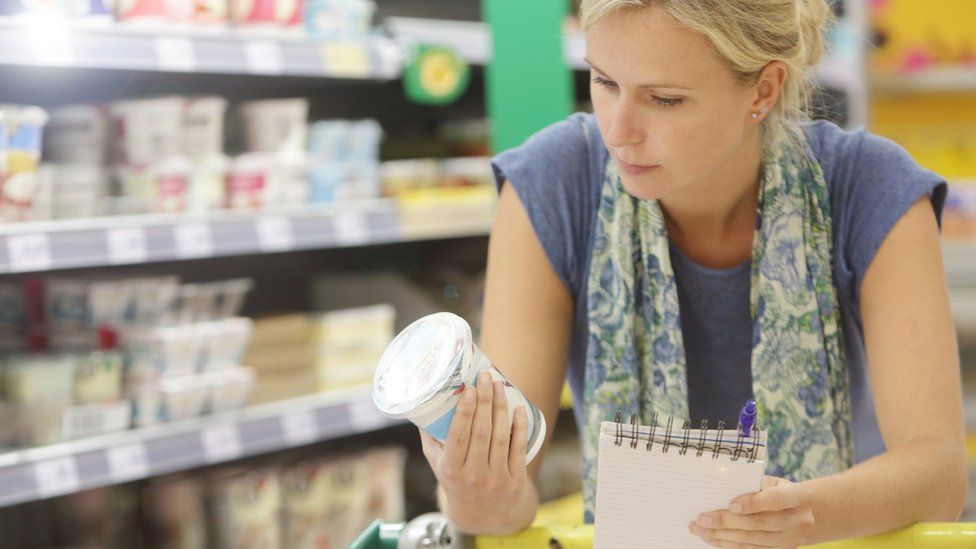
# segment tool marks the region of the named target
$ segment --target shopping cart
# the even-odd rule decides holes
[[[515,535],[502,537],[488,536],[471,537],[459,534],[443,515],[434,513],[420,516],[408,523],[388,524],[376,521],[351,545],[349,549],[592,549],[593,529],[591,525],[574,524],[582,514],[580,496],[573,496],[542,507],[532,528]],[[870,537],[819,544],[808,549],[976,549],[976,523],[924,523],[894,532]]]

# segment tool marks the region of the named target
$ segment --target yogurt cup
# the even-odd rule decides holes
[[[390,343],[380,360],[375,374],[372,392],[374,403],[383,414],[395,419],[407,419],[441,442],[445,441],[460,398],[466,385],[476,386],[479,372],[488,371],[494,380],[504,382],[509,411],[509,423],[513,421],[515,408],[520,405],[524,406],[528,418],[527,463],[536,456],[544,441],[547,427],[544,416],[492,363],[474,343],[469,325],[462,318],[450,313],[443,312],[424,317],[411,324]]]

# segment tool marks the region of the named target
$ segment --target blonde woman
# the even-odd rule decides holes
[[[891,530],[919,521],[957,521],[966,492],[959,364],[940,252],[938,221],[946,191],[945,182],[886,139],[803,117],[811,87],[806,74],[822,54],[821,31],[831,12],[823,0],[584,0],[581,7],[595,114],[576,114],[493,159],[501,196],[491,236],[482,342],[485,350],[554,424],[564,377],[573,390],[584,461],[585,518],[593,520],[598,426],[619,408],[648,422],[653,411],[698,422],[703,418],[736,423],[738,410],[749,397],[759,402],[759,423],[771,433],[765,489],[700,516],[688,529],[717,547],[788,547]],[[507,534],[530,525],[539,504],[535,478],[541,458],[525,466],[525,411],[517,411],[510,432],[503,395],[486,382],[467,390],[444,446],[424,435],[425,453],[439,479],[442,508],[463,531]]]

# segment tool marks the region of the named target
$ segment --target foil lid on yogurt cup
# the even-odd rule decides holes
[[[375,374],[372,393],[375,406],[386,415],[395,418],[409,417],[419,407],[446,400],[463,381],[467,363],[471,361],[472,347],[472,338],[469,325],[459,316],[444,312],[426,316],[412,323],[393,340],[382,355]]]

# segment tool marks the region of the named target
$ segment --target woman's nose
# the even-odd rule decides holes
[[[620,99],[616,105],[612,119],[609,133],[606,137],[608,147],[623,147],[638,144],[642,141],[642,133],[636,112],[626,100]]]

